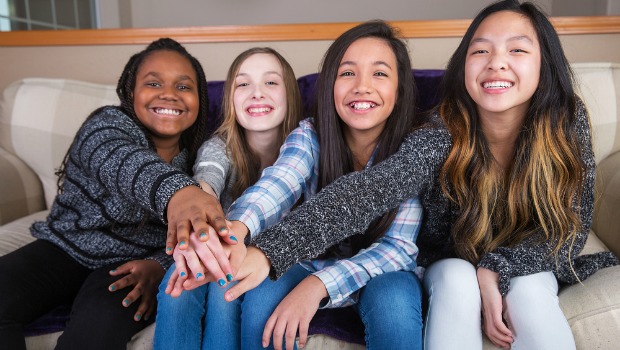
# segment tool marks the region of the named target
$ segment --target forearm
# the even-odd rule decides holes
[[[365,171],[346,175],[326,187],[318,194],[303,204],[272,228],[266,230],[253,240],[253,244],[263,251],[272,263],[272,277],[278,277],[291,266],[297,262],[313,258],[321,254],[329,247],[350,236],[364,231],[372,220],[396,206],[406,198],[417,197],[420,192],[429,187],[438,175],[450,145],[445,140],[448,136],[437,131],[425,137],[408,138],[397,153],[385,161]],[[438,145],[433,139],[441,137],[443,142]]]

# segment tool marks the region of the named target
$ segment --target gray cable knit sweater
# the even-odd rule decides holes
[[[452,139],[441,118],[436,114],[431,120],[432,126],[414,131],[403,143],[399,151],[383,162],[365,171],[343,176],[325,188],[286,217],[278,224],[268,229],[254,239],[252,243],[263,251],[272,262],[271,278],[277,278],[296,262],[316,257],[332,245],[351,235],[362,232],[374,218],[396,206],[405,198],[420,196],[424,209],[424,220],[417,242],[420,249],[418,264],[425,267],[441,258],[455,257],[450,231],[459,209],[444,196],[438,179],[440,171],[452,145]],[[553,271],[560,282],[575,283],[578,279],[584,279],[599,269],[618,264],[617,258],[609,252],[577,257],[585,244],[592,218],[595,163],[587,114],[582,104],[579,104],[576,126],[584,162],[587,168],[581,199],[581,208],[575,208],[579,213],[583,224],[572,247],[566,244],[556,258],[549,256],[553,243],[537,244],[530,240],[513,247],[501,247],[483,257],[478,265],[500,273],[500,292],[504,295],[508,292],[510,278],[545,271]],[[570,250],[571,260],[567,259]]]
[[[198,185],[187,174],[187,152],[183,151],[173,159],[172,164],[167,164],[150,148],[145,134],[129,117],[115,107],[105,107],[81,126],[70,148],[63,193],[57,195],[46,222],[35,222],[30,229],[34,237],[47,240],[59,246],[84,266],[94,269],[110,264],[132,260],[149,258],[158,261],[166,270],[173,261],[164,251],[166,236],[165,211],[168,201],[177,190],[188,185]]]

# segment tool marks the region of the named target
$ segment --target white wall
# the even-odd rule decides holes
[[[355,22],[373,19],[382,19],[391,21],[430,19],[465,19],[472,18],[484,7],[493,1],[489,0],[314,0],[149,0],[100,0],[101,6],[110,7],[109,3],[117,3],[120,18],[125,16],[125,20],[102,20],[102,28],[112,28],[120,22],[120,27],[175,27],[198,26],[238,25],[340,22]],[[553,16],[553,0],[533,0],[549,14]],[[590,4],[590,0],[573,0]],[[619,2],[620,0],[592,0]]]

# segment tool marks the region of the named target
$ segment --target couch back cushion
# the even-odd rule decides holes
[[[593,133],[593,146],[597,164],[606,157],[620,150],[620,125],[619,121],[620,115],[620,64],[616,63],[576,63],[572,65],[575,75],[577,84],[578,92],[584,101],[590,115]]]
[[[91,112],[100,106],[119,103],[113,86],[96,84],[71,80],[28,78],[17,81],[5,89],[3,99],[3,109],[0,118],[0,146],[19,157],[30,166],[39,177],[44,189],[46,203],[49,208],[57,192],[55,171],[59,166],[80,125]]]

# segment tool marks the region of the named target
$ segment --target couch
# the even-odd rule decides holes
[[[102,105],[118,103],[114,86],[59,79],[29,78],[14,82],[3,91],[0,111],[0,256],[5,254],[33,240],[28,229],[34,220],[44,219],[56,193],[56,178],[53,172],[59,165],[80,124],[91,111]],[[583,253],[610,250],[620,256],[620,63],[580,63],[573,65],[580,93],[589,109],[592,121],[596,159],[598,166],[596,185],[597,198],[592,233]],[[599,271],[581,284],[562,288],[559,295],[560,304],[572,328],[579,349],[615,349],[620,343],[620,265]],[[355,314],[346,309],[334,312],[320,310],[312,323],[307,349],[363,349],[363,328]],[[68,305],[57,308],[25,328],[28,349],[52,349],[67,317]],[[421,110],[430,107],[437,101],[437,84],[442,75],[442,70],[413,70],[420,94]],[[153,324],[135,336],[128,345],[128,349],[151,349],[154,329]],[[210,115],[217,116],[219,112],[223,82],[209,82]],[[311,105],[316,73],[298,79],[306,110]],[[486,339],[484,349],[494,348]],[[218,124],[215,118],[210,126]]]

